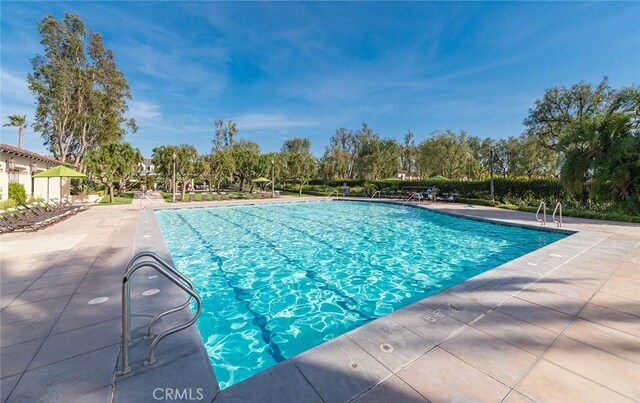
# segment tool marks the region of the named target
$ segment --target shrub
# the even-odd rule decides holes
[[[24,204],[26,201],[26,191],[23,185],[19,183],[14,182],[9,184],[8,190],[8,194],[9,198],[13,200],[18,204]]]
[[[368,182],[365,184],[363,180],[325,180],[317,179],[310,181],[309,185],[335,187],[343,186],[343,182],[352,187],[365,186],[369,189],[381,190],[386,189],[387,191],[409,189],[413,187],[429,187],[434,186],[442,193],[457,193],[462,197],[477,199],[490,199],[490,180],[476,181],[455,181],[433,178],[417,181],[389,181],[381,180]],[[496,200],[508,203],[531,205],[537,205],[542,199],[550,203],[558,200],[567,201],[567,196],[558,179],[512,179],[494,178],[494,195]]]
[[[16,201],[12,199],[8,199],[6,200],[0,201],[0,210],[5,210],[9,208],[15,208],[17,205]]]

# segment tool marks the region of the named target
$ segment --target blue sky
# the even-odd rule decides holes
[[[1,116],[24,113],[33,122],[35,103],[25,84],[32,57],[42,52],[35,24],[49,11],[59,18],[66,12],[79,13],[89,28],[103,34],[106,46],[112,50],[132,89],[130,115],[137,119],[140,130],[126,138],[148,156],[155,145],[192,143],[203,153],[210,149],[215,118],[236,120],[242,137],[256,141],[264,152],[278,150],[286,138],[302,136],[311,138],[313,153],[320,154],[337,127],[357,128],[365,121],[381,136],[401,139],[409,128],[419,141],[435,130],[464,130],[473,135],[497,138],[520,134],[527,111],[547,87],[570,85],[581,80],[597,82],[606,74],[613,86],[640,84],[640,3],[565,3],[475,2],[453,3],[225,3],[179,2],[1,2]],[[40,136],[30,127],[26,130],[25,148],[45,153]],[[16,145],[16,129],[2,127],[2,142]]]

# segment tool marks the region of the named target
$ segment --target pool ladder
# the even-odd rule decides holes
[[[547,221],[546,214],[546,203],[543,201],[542,201],[539,206],[536,212],[536,221],[540,222],[541,226],[545,226]],[[543,212],[543,216],[542,220],[539,216],[540,212],[541,208]]]
[[[159,342],[165,337],[190,327],[196,322],[202,310],[202,301],[200,296],[196,293],[193,283],[185,276],[155,253],[144,251],[137,254],[130,259],[126,267],[122,285],[122,322],[120,360],[120,369],[117,375],[127,375],[131,370],[129,363],[129,347],[132,343],[131,336],[131,318],[130,283],[131,277],[139,268],[151,267],[164,276],[189,295],[188,299],[180,305],[160,313],[153,318],[149,324],[144,338],[152,340],[148,351],[147,360],[142,364],[146,366],[156,363],[155,350]],[[195,313],[189,321],[165,330],[157,335],[153,333],[153,327],[162,317],[179,311],[190,305],[192,299],[196,300],[197,308]],[[137,261],[144,257],[153,259],[153,261]]]
[[[403,206],[407,204],[415,195],[417,198],[419,203],[421,201],[422,197],[419,193],[412,193],[406,201],[402,204]]]
[[[536,221],[540,222],[541,226],[545,226],[547,222],[546,208],[546,204],[543,200],[539,206],[536,212]],[[552,215],[552,220],[558,228],[562,227],[562,204],[559,202],[557,202]],[[542,208],[543,214],[543,218],[540,218],[539,213]],[[558,214],[558,219],[556,219],[556,214]]]
[[[378,190],[373,193],[373,195],[369,198],[371,199],[375,198],[376,195],[378,195],[378,198],[381,198],[381,192],[382,191]]]

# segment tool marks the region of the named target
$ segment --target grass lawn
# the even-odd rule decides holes
[[[125,194],[114,196],[113,201],[113,203],[109,203],[109,194],[105,195],[102,199],[98,204],[99,205],[110,205],[131,204],[133,201],[133,194],[131,194],[125,193]]]

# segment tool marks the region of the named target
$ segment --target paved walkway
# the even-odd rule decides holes
[[[160,343],[158,366],[146,369],[141,366],[148,344],[140,338],[149,315],[185,298],[150,271],[141,271],[134,280],[134,332],[137,341],[132,348],[133,375],[114,381],[120,328],[120,291],[122,268],[135,249],[154,248],[166,256],[166,250],[149,207],[174,207],[159,200],[134,200],[133,205],[106,207],[98,206],[42,231],[1,236],[1,401],[155,401],[152,394],[155,387],[201,387],[204,401],[352,401],[449,401],[453,400],[504,401],[640,401],[640,226],[567,218],[565,227],[580,232],[357,329],[219,393],[196,328]],[[527,224],[534,222],[532,214],[483,207],[467,208],[462,205],[437,204],[429,207],[447,212]],[[141,297],[143,290],[159,288],[163,297]],[[222,204],[210,203],[179,203],[179,207]],[[97,297],[110,297],[106,302],[89,305]],[[190,314],[186,312],[162,326],[168,326]],[[271,201],[253,200],[242,203],[263,203]]]

